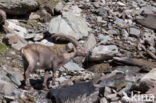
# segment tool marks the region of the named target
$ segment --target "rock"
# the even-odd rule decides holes
[[[31,13],[29,17],[30,20],[36,20],[40,18],[40,17],[41,16],[36,13]]]
[[[104,5],[106,2],[105,0],[101,0],[101,1]]]
[[[1,93],[3,93],[5,95],[9,95],[9,96],[13,95],[13,93],[16,89],[16,87],[12,84],[3,80],[0,80],[0,89]]]
[[[58,2],[54,9],[56,13],[57,12],[61,12],[63,10],[64,6],[63,2],[59,2],[59,4]]]
[[[144,32],[141,36],[140,42],[144,44],[147,43],[149,43],[147,44],[151,46],[154,47],[155,43],[155,38],[156,40],[155,33],[151,32],[153,33],[151,33],[147,31],[148,32]]]
[[[14,72],[10,71],[8,71],[4,66],[2,71],[0,71],[0,76],[1,74],[0,79],[3,80],[4,80],[8,82],[13,83],[17,86],[20,86],[21,84],[20,80],[18,79],[16,74]]]
[[[113,72],[107,75],[105,75],[99,78],[97,81],[98,84],[94,84],[95,87],[101,88],[106,86],[110,87],[115,88],[118,90],[122,89],[127,83],[123,80],[125,80],[125,74],[119,71],[115,70]],[[99,82],[101,83],[98,83]]]
[[[56,78],[56,82],[57,80],[59,83],[63,83],[61,82],[68,80],[66,78],[62,76],[63,77]]]
[[[88,70],[94,71],[92,72],[99,73],[110,72],[111,70],[110,69],[110,65],[107,63],[100,63],[102,64],[97,64],[89,68],[91,69]]]
[[[54,102],[56,103],[90,103],[97,102],[98,98],[98,94],[99,94],[98,90],[96,90],[96,89],[91,82],[81,82],[83,83],[78,83],[72,86],[66,87],[67,88],[55,89],[51,89],[48,94],[48,98],[51,99],[52,102],[56,101]]]
[[[110,94],[112,93],[111,88],[110,88],[106,86],[104,91],[104,95],[105,97]]]
[[[127,6],[125,4],[119,1],[116,3],[120,6]]]
[[[108,34],[111,35],[116,35],[120,33],[116,30],[108,30]]]
[[[107,99],[104,97],[100,99],[100,103],[108,103]]]
[[[150,71],[151,69],[156,67],[156,66],[155,62],[153,62],[142,59],[131,58],[125,57],[113,57],[114,61],[126,64],[140,67],[144,70],[146,71]]]
[[[144,14],[152,14],[156,13],[156,7],[152,6],[146,6],[141,8]]]
[[[155,24],[156,20],[156,15],[154,14],[145,14],[145,16],[140,16],[136,18],[136,22],[146,27],[151,29],[156,30],[156,22]]]
[[[107,8],[101,7],[102,8],[97,8],[99,9],[95,10],[95,12],[98,16],[102,16],[107,17],[108,16],[108,12]]]
[[[94,35],[92,34],[90,34],[87,41],[86,40],[85,47],[86,51],[88,51],[92,50],[95,46],[97,42],[96,43],[96,39]]]
[[[98,38],[101,42],[99,43],[102,44],[106,44],[112,41],[114,39],[112,38],[108,35],[104,36],[106,35],[99,35]]]
[[[123,72],[127,74],[127,73],[130,74],[138,73],[141,69],[141,68],[134,66],[118,66],[114,69],[117,70],[118,70]]]
[[[115,98],[116,98],[117,94],[108,94],[110,95],[106,95],[107,100],[108,99],[112,99],[111,100]]]
[[[128,32],[124,29],[122,29],[121,33],[123,37],[128,37],[129,36]]]
[[[151,88],[155,87],[156,83],[156,68],[154,68],[148,73],[140,80],[141,84],[144,84],[141,86],[145,85],[149,87],[150,88]]]
[[[3,1],[5,0],[0,0],[0,9],[5,10],[6,13],[10,15],[27,15],[32,11],[37,9],[38,7],[39,9],[39,5],[37,1],[35,0],[7,0]]]
[[[115,24],[120,27],[125,27],[126,26],[126,22],[122,19],[117,19],[114,21],[114,25]]]
[[[16,34],[21,37],[24,38],[26,37],[27,32],[26,28],[19,26],[20,24],[18,20],[8,20],[6,21],[8,26],[7,27],[11,30],[13,31],[11,33],[9,30],[9,33],[14,34],[12,35]]]
[[[44,22],[49,22],[51,20],[52,16],[52,14],[50,14],[44,7],[38,10],[38,11],[33,13],[33,16],[32,13],[29,17],[30,20],[33,20],[31,19],[35,20],[32,18],[35,18],[36,21],[36,19],[41,21]],[[50,10],[52,9],[50,8],[49,8]],[[41,18],[38,18],[39,17]]]
[[[85,69],[82,68],[78,65],[72,61],[71,61],[69,62],[59,69],[59,70],[64,71],[66,70],[72,72],[76,71],[79,72]]]
[[[61,32],[61,34],[70,35],[76,38],[77,39],[79,39],[83,37],[88,36],[88,33],[89,29],[87,23],[83,18],[74,16],[71,12],[65,12],[61,15],[63,16],[60,16],[53,18],[50,22],[48,29],[49,32],[52,33],[60,34]]]
[[[134,28],[130,28],[130,34],[129,32],[130,36],[136,37],[139,37],[141,32],[140,31],[139,29]]]
[[[78,16],[79,16],[80,18],[82,10],[76,5],[73,6],[67,5],[63,8],[63,12],[69,12],[73,14],[71,15]]]
[[[91,57],[90,55],[89,60],[98,61],[98,60],[102,60],[106,59],[111,58],[115,55],[118,54],[118,47],[115,45],[109,45],[103,46],[105,45],[100,45],[96,47],[91,51]]]
[[[25,39],[17,35],[7,35],[8,43],[8,44],[12,45],[10,46],[16,50],[21,50],[21,48],[27,45],[27,42],[24,40]]]

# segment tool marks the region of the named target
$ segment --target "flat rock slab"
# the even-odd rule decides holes
[[[86,23],[85,19],[81,18],[82,17],[75,16],[71,13],[69,12],[65,12],[61,15],[63,16],[59,16],[54,18],[50,21],[48,28],[48,31],[51,33],[62,34],[69,35],[75,37],[76,39],[80,39],[80,38],[88,36],[88,32],[89,30],[87,22]]]
[[[97,101],[99,92],[96,89],[93,85],[93,83],[89,82],[82,82],[84,83],[79,83],[72,86],[66,87],[67,88],[55,89],[51,89],[48,94],[48,98],[52,100],[53,103],[93,103]]]
[[[144,14],[146,15],[142,17],[138,17],[136,20],[136,22],[146,27],[151,29],[156,30],[156,14]]]

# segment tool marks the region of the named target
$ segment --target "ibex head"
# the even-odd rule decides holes
[[[80,46],[79,46],[77,47],[76,48],[76,54],[74,55],[79,56],[85,56],[83,57],[87,56],[87,51],[85,50],[86,49]]]
[[[74,49],[75,53],[75,56],[86,56],[87,54],[87,52],[84,47],[81,46],[77,40],[73,37],[68,35],[69,36],[66,35],[59,34],[51,36],[56,38],[58,38],[56,37],[63,38],[70,41],[71,42],[72,42],[75,47],[74,46],[75,51]]]

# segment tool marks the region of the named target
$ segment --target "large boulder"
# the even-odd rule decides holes
[[[91,51],[91,55],[89,56],[89,60],[92,61],[97,61],[109,59],[113,57],[115,55],[119,53],[118,51],[118,47],[115,45],[100,45],[96,47]]]
[[[96,103],[98,101],[98,97],[99,93],[98,89],[95,88],[92,82],[81,82],[83,83],[78,83],[74,85],[64,88],[56,89],[52,89],[48,92],[48,96],[47,97],[54,103],[54,102],[57,103]]]
[[[146,27],[151,29],[156,30],[156,15],[154,14],[144,14],[144,16],[139,16],[136,18],[136,22]]]
[[[0,0],[0,9],[4,10],[7,14],[14,15],[25,15],[31,12],[32,11],[37,9],[38,7],[39,9],[39,5],[37,1],[35,0]]]
[[[65,12],[61,15],[63,16],[59,16],[52,19],[49,24],[48,30],[50,33],[54,33],[59,34],[59,33],[72,36],[76,38],[77,39],[79,39],[83,37],[88,36],[88,33],[89,29],[87,23],[83,18],[75,16],[71,13],[69,12]]]

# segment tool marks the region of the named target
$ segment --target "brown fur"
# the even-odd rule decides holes
[[[80,46],[76,40],[68,36],[56,35],[62,37],[63,37],[71,41],[76,47],[75,47],[73,52],[69,53],[67,52],[63,52],[56,48],[58,47],[54,46],[47,46],[39,44],[29,44],[26,46],[21,49],[23,50],[21,50],[25,65],[25,82],[27,87],[31,86],[29,80],[29,76],[32,71],[38,66],[43,68],[44,70],[45,68],[45,75],[43,85],[46,89],[47,87],[48,71],[52,70],[53,72],[53,76],[52,83],[55,84],[55,77],[56,77],[55,73],[59,68],[65,64],[70,60],[76,56],[85,56],[86,54],[85,50]]]

